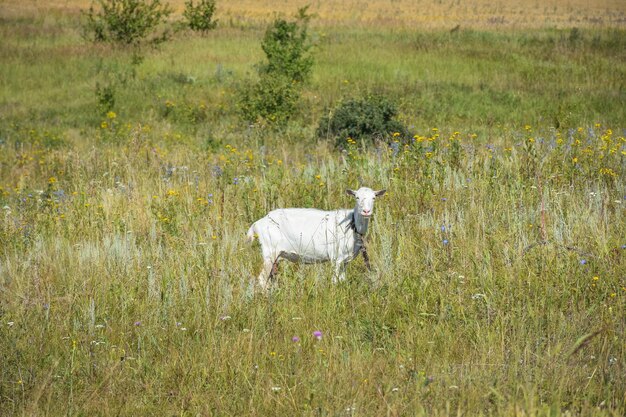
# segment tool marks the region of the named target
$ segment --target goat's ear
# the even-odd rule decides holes
[[[386,189],[383,189],[375,192],[375,196],[379,197],[380,196],[384,195],[386,193]]]
[[[348,189],[346,189],[346,194],[351,196],[355,197],[356,195],[355,191]]]

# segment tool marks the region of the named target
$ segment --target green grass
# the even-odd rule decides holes
[[[614,126],[623,123],[626,98],[623,83],[626,73],[622,65],[626,38],[622,29],[509,31],[483,32],[474,30],[415,32],[383,28],[379,31],[317,28],[314,34],[317,43],[313,82],[306,89],[308,99],[303,104],[300,119],[304,124],[312,124],[329,108],[343,98],[380,91],[397,100],[406,119],[423,128],[447,125],[454,129],[475,129],[499,125],[520,127],[526,124],[574,128],[599,122]],[[174,101],[205,102],[209,111],[226,117],[231,125],[236,125],[237,117],[235,106],[238,85],[262,58],[260,43],[262,30],[251,28],[223,27],[205,37],[187,34],[180,36],[156,51],[146,51],[144,62],[131,66],[131,53],[106,47],[94,47],[81,41],[75,20],[52,20],[44,25],[39,18],[24,21],[7,19],[2,26],[2,36],[7,40],[0,51],[3,58],[0,104],[6,122],[31,118],[32,123],[74,125],[79,128],[97,126],[96,83],[113,85],[116,90],[116,112],[126,118],[154,122],[154,112],[167,99]]]
[[[219,28],[206,38],[180,35],[133,67],[131,52],[83,44],[72,16],[1,21],[0,58],[0,415],[385,415],[622,416],[626,411],[626,346],[625,217],[626,141],[624,137],[624,31],[611,29],[519,32],[417,32],[337,28],[320,31],[313,80],[306,88],[302,112],[282,130],[247,126],[236,117],[236,90],[261,58],[259,28]],[[344,189],[360,184],[389,190],[377,203],[369,241],[374,272],[368,272],[360,258],[348,265],[348,282],[331,285],[332,265],[282,265],[278,281],[269,296],[253,291],[261,261],[258,245],[245,244],[245,233],[252,222],[275,207],[304,206],[332,209],[351,205]],[[417,133],[413,139],[362,151],[353,143],[342,153],[313,137],[320,115],[341,99],[381,91],[398,101],[403,120]],[[96,83],[115,87],[115,107],[107,116],[97,107]],[[321,341],[311,334],[322,330]]]

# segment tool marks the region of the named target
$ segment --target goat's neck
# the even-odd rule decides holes
[[[354,225],[357,233],[363,236],[367,233],[370,219],[363,216],[361,214],[359,210],[355,208],[353,216],[354,218]]]

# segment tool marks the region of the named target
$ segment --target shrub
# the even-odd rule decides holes
[[[309,52],[311,45],[308,40],[307,27],[310,16],[306,14],[307,7],[299,10],[296,22],[288,22],[283,19],[277,19],[273,23],[267,30],[262,41],[262,48],[266,55],[268,63],[260,65],[260,72],[268,74],[278,74],[298,82],[303,82],[309,79],[313,63],[313,59]]]
[[[371,144],[392,134],[397,132],[403,137],[408,136],[408,130],[402,123],[394,119],[397,114],[396,106],[382,96],[371,96],[361,99],[352,99],[342,103],[328,115],[322,118],[317,129],[318,136],[323,138],[334,139],[338,147],[346,142],[347,138],[364,141]]]
[[[245,84],[239,91],[239,105],[242,117],[248,122],[255,122],[261,119],[271,124],[282,124],[294,115],[297,109],[301,93],[301,85],[309,78],[314,59],[309,55],[310,45],[307,38],[307,25],[310,17],[306,13],[307,7],[300,9],[295,22],[288,22],[282,19],[277,19],[267,30],[261,45],[267,57],[267,63],[260,64],[258,68],[259,80],[255,83]]]
[[[185,17],[187,26],[194,31],[206,32],[216,27],[217,23],[213,19],[213,15],[215,11],[215,0],[200,0],[196,6],[193,0],[185,1],[185,9],[182,15]]]
[[[98,106],[99,113],[103,115],[113,110],[115,106],[115,88],[113,84],[100,85],[100,83],[97,83],[95,93]]]
[[[141,0],[97,0],[101,10],[95,11],[93,3],[85,14],[86,20],[83,26],[84,37],[95,42],[110,42],[127,45],[136,45],[143,43],[158,44],[168,39],[170,35],[169,30],[157,31],[158,28],[172,12],[168,5],[164,4],[159,0],[152,0],[148,2]]]
[[[243,118],[249,122],[255,122],[263,120],[271,124],[282,124],[291,118],[296,111],[300,97],[299,85],[285,76],[265,74],[255,83],[245,85],[240,91],[239,107]]]

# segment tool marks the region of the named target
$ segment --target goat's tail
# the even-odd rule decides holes
[[[255,229],[255,224],[252,224],[248,230],[247,232],[246,239],[249,243],[253,242],[256,236]]]

